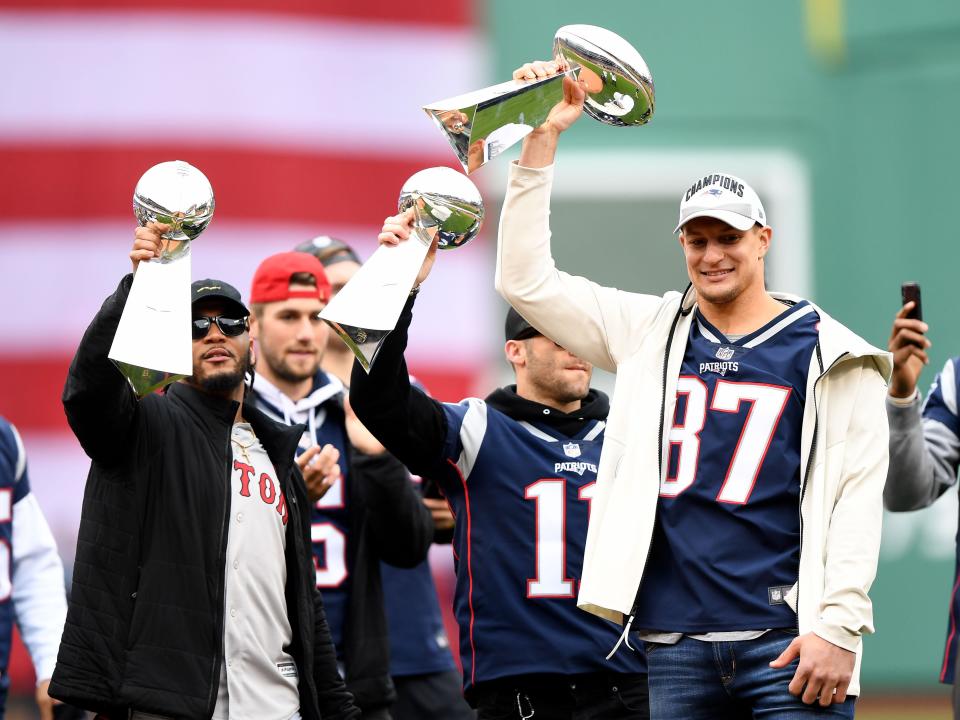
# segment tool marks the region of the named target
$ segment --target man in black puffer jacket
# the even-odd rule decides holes
[[[339,675],[310,552],[309,505],[302,476],[292,458],[303,427],[282,427],[242,400],[252,355],[246,310],[236,289],[215,280],[192,284],[193,376],[170,386],[164,395],[153,394],[139,400],[107,356],[134,277],[128,274],[86,330],[70,369],[63,397],[69,423],[92,461],[84,496],[71,599],[50,695],[111,718],[261,718],[265,720],[351,720],[360,716]],[[137,230],[131,258],[133,265],[158,255],[164,225],[153,223]],[[367,458],[378,473],[377,458]]]

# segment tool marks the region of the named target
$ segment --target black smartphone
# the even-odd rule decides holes
[[[915,304],[911,311],[905,316],[910,319],[922,320],[921,297],[921,293],[919,284],[915,282],[906,282],[901,285],[902,304],[904,305],[912,300]]]

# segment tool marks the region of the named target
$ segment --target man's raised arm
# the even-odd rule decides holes
[[[70,426],[89,457],[106,462],[124,447],[137,407],[136,395],[118,368],[107,358],[139,263],[160,256],[160,237],[169,227],[159,223],[150,223],[145,227],[136,228],[134,243],[129,255],[134,271],[122,279],[117,289],[104,303],[84,334],[70,367],[62,396],[62,400]]]
[[[536,329],[576,355],[605,370],[615,371],[618,357],[625,353],[624,343],[636,341],[638,334],[624,320],[650,317],[660,302],[660,298],[621,292],[557,270],[550,247],[549,210],[554,158],[560,134],[572,125],[582,114],[585,91],[580,83],[567,76],[563,81],[564,99],[552,109],[546,121],[524,139],[519,163],[510,167],[510,176],[499,226],[495,283],[497,291]],[[560,69],[555,62],[527,64],[514,73],[514,79],[531,79],[556,73]],[[635,308],[649,312],[634,313]]]

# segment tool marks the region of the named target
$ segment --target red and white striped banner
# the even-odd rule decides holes
[[[451,150],[420,108],[421,104],[483,84],[485,47],[473,24],[470,0],[399,4],[381,1],[358,3],[250,0],[179,2],[0,0],[0,67],[4,67],[5,98],[0,104],[0,258],[3,343],[0,347],[0,409],[26,432],[64,429],[58,397],[66,364],[86,323],[123,273],[134,224],[130,208],[133,185],[146,168],[165,159],[185,159],[209,176],[217,196],[216,218],[193,250],[195,275],[222,277],[244,290],[259,259],[319,233],[339,235],[368,255],[381,219],[394,211],[398,189],[410,174],[429,165],[454,165]],[[465,391],[479,360],[490,356],[483,307],[467,322],[449,322],[443,298],[489,295],[489,270],[482,241],[446,257],[429,290],[441,301],[423,303],[411,350],[412,362],[440,396]]]
[[[425,103],[487,85],[485,41],[474,24],[472,0],[399,3],[377,0],[353,3],[303,0],[0,0],[0,66],[5,88],[0,113],[0,412],[20,427],[27,447],[34,488],[58,536],[65,559],[70,563],[87,461],[65,424],[59,398],[67,365],[86,324],[129,267],[127,257],[135,224],[130,204],[134,185],[144,171],[158,162],[182,158],[202,170],[213,184],[217,202],[215,218],[193,249],[193,275],[226,279],[246,293],[255,266],[265,257],[321,233],[342,237],[368,256],[383,218],[394,212],[401,183],[416,171],[434,165],[456,166],[453,151],[420,108]],[[444,257],[421,300],[410,348],[411,366],[437,397],[454,400],[468,393],[496,347],[492,303],[459,300],[492,297],[491,220],[481,240]]]

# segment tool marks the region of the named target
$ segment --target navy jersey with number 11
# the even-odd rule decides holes
[[[440,466],[434,474],[457,517],[454,541],[457,559],[455,610],[460,629],[460,646],[465,688],[497,678],[538,673],[572,674],[602,672],[633,673],[646,671],[642,656],[621,651],[610,662],[604,659],[620,635],[620,628],[576,608],[588,523],[604,429],[602,420],[587,422],[581,432],[570,438],[545,425],[516,420],[479,399],[468,399],[458,404],[444,404],[449,428]]]
[[[796,627],[796,617],[783,598],[798,576],[800,536],[799,504],[801,431],[808,373],[818,335],[818,317],[813,306],[804,301],[790,307],[754,333],[730,341],[699,313],[692,323],[677,388],[677,403],[669,438],[670,447],[666,476],[661,485],[656,526],[638,604],[635,626],[645,630],[694,634]]]

